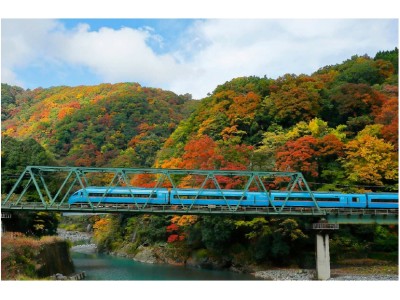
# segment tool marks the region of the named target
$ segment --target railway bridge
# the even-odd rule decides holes
[[[307,182],[300,172],[271,172],[249,171],[211,170],[146,169],[121,168],[54,167],[50,166],[27,166],[10,190],[2,199],[1,207],[2,215],[9,217],[13,212],[30,211],[41,211],[91,213],[159,214],[223,215],[278,216],[313,218],[316,235],[316,254],[318,278],[324,280],[330,278],[329,245],[329,232],[339,228],[339,224],[398,224],[398,207],[387,209],[344,207],[321,207],[315,197]],[[111,190],[116,187],[123,187],[129,190],[140,188],[145,188],[150,191],[148,198],[137,199],[134,194],[130,191],[130,201],[115,203],[108,203],[100,201],[94,201],[87,195],[84,202],[70,204],[69,199],[72,194],[78,190],[85,190],[94,186],[102,186],[105,190],[103,197]],[[268,205],[245,205],[244,197],[249,192],[258,192],[270,200],[271,190],[277,190],[287,193],[278,206],[272,201],[268,201]],[[178,202],[173,204],[168,202],[155,204],[151,201],[152,195],[162,190],[175,191],[178,196]],[[196,200],[204,192],[211,189],[220,193],[222,204],[197,204]],[[309,197],[309,205],[302,207],[290,205],[290,196],[297,191],[306,192]],[[178,193],[184,189],[189,189],[196,192],[189,201]],[[233,201],[225,195],[227,190],[232,190],[232,185],[234,190],[242,196]]]

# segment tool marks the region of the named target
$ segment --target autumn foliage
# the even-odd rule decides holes
[[[155,88],[147,88],[135,83],[104,84],[92,86],[40,88],[26,91],[20,88],[2,84],[2,137],[21,139],[34,138],[57,164],[66,165],[102,167],[152,167],[185,169],[226,170],[301,171],[313,185],[313,189],[332,189],[334,185],[354,186],[368,185],[369,190],[397,190],[398,128],[398,49],[391,51],[378,52],[374,58],[366,56],[355,56],[338,64],[324,67],[309,75],[284,74],[276,79],[253,76],[235,78],[216,87],[209,96],[199,101],[191,101],[185,96]],[[171,188],[171,182],[158,182],[160,178],[157,174],[139,174],[128,179],[130,185],[153,188],[157,183],[162,187]],[[218,176],[218,184],[223,188],[240,188],[246,180],[242,178]],[[188,176],[184,178],[174,178],[178,187],[192,187],[204,183],[204,178]],[[204,187],[212,189],[215,183],[209,182]],[[7,149],[3,149],[4,157],[11,157]]]
[[[397,57],[398,49],[391,52],[380,52],[375,59],[365,56],[356,56],[339,64],[322,68],[311,75],[302,75],[286,74],[274,80],[254,77],[239,77],[217,87],[210,96],[202,100],[198,109],[185,121],[181,123],[158,153],[156,165],[165,168],[240,170],[289,171],[300,171],[314,184],[313,189],[330,189],[337,183],[337,190],[345,190],[344,186],[368,185],[368,190],[397,190],[398,125],[398,88],[396,68],[393,64],[393,56]],[[237,178],[218,178],[226,188],[239,187],[243,182]],[[368,128],[375,128],[369,137],[360,137],[359,133]]]
[[[171,224],[165,228],[168,234],[168,238],[167,241],[168,243],[172,243],[180,241],[184,241],[185,237],[185,233],[184,230],[186,226],[188,226],[192,225],[196,223],[198,219],[198,217],[193,215],[185,215],[181,216],[175,216],[170,219]]]
[[[122,83],[118,84],[102,84],[97,86],[57,87],[46,89],[39,88],[29,91],[18,90],[17,95],[12,87],[2,84],[2,89],[9,104],[3,113],[2,134],[7,136],[21,139],[34,138],[58,159],[59,164],[78,166],[96,166],[151,167],[154,161],[155,154],[180,121],[190,112],[193,101],[189,101],[184,97],[160,89],[150,88],[144,88],[135,83]]]

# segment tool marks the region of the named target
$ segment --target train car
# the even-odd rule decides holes
[[[84,203],[89,203],[89,201],[96,204],[101,203],[109,203],[120,204],[125,203],[130,204],[168,204],[168,189],[162,189],[139,188],[117,187],[113,187],[109,188],[105,187],[89,187],[76,191],[68,200],[69,204]]]
[[[170,192],[170,204],[177,205],[215,205],[222,206],[231,205],[252,206],[269,206],[269,199],[266,193],[249,192],[245,192],[238,190],[218,190],[206,189],[202,190],[190,189],[172,189]]]
[[[237,190],[197,189],[173,189],[169,190],[164,188],[150,189],[152,188],[104,187],[89,187],[76,191],[68,200],[68,204],[88,203],[90,202],[94,204],[104,203],[125,204],[153,204],[162,205],[166,204],[177,205],[210,205],[225,206],[229,205],[252,206],[269,206],[271,202],[274,206],[281,207],[284,203],[288,207],[316,207],[309,192],[301,191],[292,192],[285,203],[288,193],[287,191],[254,192]],[[331,192],[313,192],[313,195],[320,208],[361,208],[384,209],[398,209],[398,193],[392,193],[347,194]]]
[[[313,192],[313,195],[319,207],[324,208],[365,208],[367,204],[366,194],[347,194],[327,192]],[[287,199],[288,192],[278,191],[272,191],[271,194],[271,198],[272,204],[278,207],[284,205],[290,207],[315,207],[315,204],[309,192],[292,192],[289,197],[285,203],[286,197]]]
[[[399,206],[398,193],[368,193],[366,194],[367,200],[367,204],[368,208],[377,209],[398,209]]]

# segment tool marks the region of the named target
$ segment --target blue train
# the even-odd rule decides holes
[[[76,191],[68,200],[69,204],[88,203],[88,199],[92,204],[139,204],[164,205],[168,204],[175,205],[207,205],[224,206],[228,205],[233,206],[237,205],[244,206],[255,206],[259,207],[266,206],[305,207],[315,207],[314,202],[308,192],[300,191],[291,192],[289,197],[286,191],[257,192],[233,190],[218,190],[206,189],[202,190],[190,189],[168,189],[164,188],[152,189],[153,188],[115,187],[110,188],[104,187],[89,187]],[[398,209],[398,193],[367,193],[349,194],[333,192],[313,192],[313,195],[320,208],[360,208],[383,209]]]

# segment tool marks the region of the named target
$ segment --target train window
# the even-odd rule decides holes
[[[316,198],[318,197],[314,198],[317,200],[315,201],[321,201],[332,202],[336,202],[340,201],[340,198]]]
[[[192,195],[174,195],[174,199],[196,199],[196,196]]]
[[[157,195],[154,193],[150,193],[152,194],[134,194],[133,197],[136,198],[157,198]]]
[[[224,200],[224,197],[222,196],[213,196],[197,195],[199,196],[193,195],[174,195],[174,199],[180,199],[207,200]],[[242,196],[225,196],[225,199],[228,200],[247,200],[247,198],[245,195],[242,199]]]
[[[131,196],[128,194],[107,194],[107,197],[111,197],[126,198]]]
[[[103,195],[99,193],[98,193],[89,193],[88,196],[91,197],[99,197]]]
[[[290,201],[312,201],[311,197],[290,197],[286,200]],[[283,201],[287,199],[285,198],[287,197],[274,197],[274,200],[279,201]]]
[[[373,203],[376,203],[383,202],[388,203],[398,203],[398,199],[387,199],[389,198],[383,199],[377,198],[373,198],[369,200]]]
[[[123,198],[131,198],[132,196],[135,198],[157,198],[157,194],[156,193],[146,194],[131,194],[113,193],[105,193],[107,194],[101,193],[89,193],[88,196],[91,197],[98,197]],[[74,196],[76,194],[75,192]]]
[[[358,197],[352,197],[352,201],[353,203],[357,203],[361,201],[360,200]]]
[[[227,198],[226,196],[227,200],[247,200],[247,198],[245,195],[242,199],[242,196],[227,196]]]
[[[317,201],[332,202],[336,202],[340,201],[340,198],[335,198],[317,197],[314,196],[315,200]],[[313,201],[311,197],[290,197],[286,200],[288,201]],[[279,201],[283,201],[287,199],[285,198],[287,197],[282,196],[280,197],[275,197],[274,200]]]

